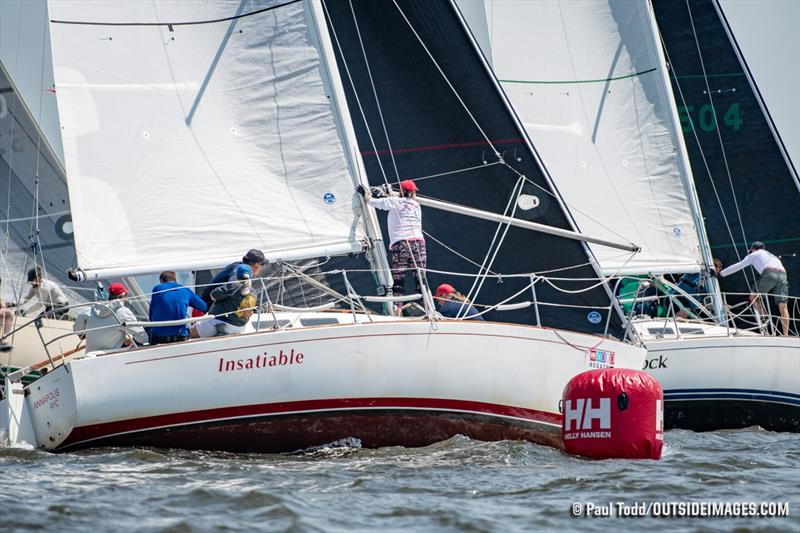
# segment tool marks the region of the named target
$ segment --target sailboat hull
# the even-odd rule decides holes
[[[55,451],[106,445],[135,445],[244,452],[287,452],[327,444],[344,439],[357,439],[361,446],[422,446],[460,434],[483,440],[521,439],[553,446],[561,446],[559,403],[563,387],[571,377],[598,364],[591,359],[592,349],[613,352],[616,368],[642,368],[645,350],[592,336],[510,324],[470,322],[432,322],[411,320],[286,330],[195,341],[71,361],[30,385],[25,399],[37,445]]]
[[[800,432],[800,337],[773,337],[757,335],[737,336],[727,335],[700,337],[696,335],[689,335],[683,338],[646,341],[648,353],[645,369],[658,379],[664,388],[665,408],[665,427],[705,431],[759,426],[767,430]]]

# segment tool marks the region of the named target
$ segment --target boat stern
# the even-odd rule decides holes
[[[10,445],[28,445],[51,450],[57,448],[68,436],[74,426],[76,403],[74,388],[69,365],[62,365],[26,387],[22,383],[23,370],[7,376],[5,380],[6,397],[0,403],[0,428]]]

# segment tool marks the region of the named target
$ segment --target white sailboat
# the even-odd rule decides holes
[[[645,1],[568,2],[564,1],[514,2],[487,0],[479,8],[468,2],[460,3],[497,76],[564,197],[581,231],[639,242],[643,251],[633,257],[593,246],[606,276],[675,274],[709,272],[712,259],[664,57],[651,4]],[[703,320],[634,318],[630,323],[649,348],[646,367],[665,387],[665,426],[702,430],[760,425],[768,429],[800,431],[800,337],[778,337],[719,324],[723,296],[712,278],[707,295],[715,311]]]
[[[352,189],[366,178],[343,93],[322,2],[296,0],[287,2],[217,2],[200,4],[171,1],[148,5],[126,2],[57,1],[49,3],[58,98],[80,273],[85,278],[220,266],[256,245],[274,262],[366,252],[380,284],[388,285],[388,269],[378,226]],[[642,368],[645,350],[605,335],[509,323],[438,320],[427,297],[425,319],[382,317],[365,311],[360,303],[393,301],[391,297],[358,297],[346,282],[348,313],[326,313],[318,309],[276,311],[254,315],[251,333],[106,353],[95,353],[60,364],[26,387],[20,382],[24,369],[5,379],[6,399],[0,402],[0,425],[13,443],[25,442],[54,452],[98,445],[144,445],[217,450],[277,452],[318,446],[351,436],[367,446],[428,444],[458,434],[486,440],[523,439],[560,447],[559,402],[564,385],[576,374],[595,367]],[[604,308],[562,304],[561,310],[578,309],[598,331],[620,322],[610,296]],[[562,238],[584,239],[567,228],[550,228]]]

